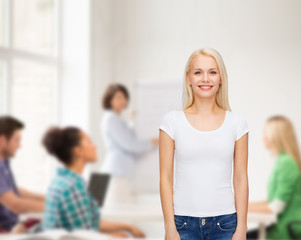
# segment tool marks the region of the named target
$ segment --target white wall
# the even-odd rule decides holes
[[[185,63],[193,50],[204,47],[212,47],[218,50],[223,56],[229,74],[229,83],[230,105],[233,111],[241,112],[247,119],[250,127],[249,164],[250,200],[266,198],[266,182],[273,163],[273,160],[268,152],[264,150],[262,142],[262,130],[265,119],[270,115],[278,113],[285,114],[294,122],[299,138],[301,129],[301,113],[297,109],[297,103],[301,101],[301,97],[298,92],[301,86],[300,78],[298,70],[301,66],[301,30],[300,26],[301,18],[300,12],[301,2],[297,0],[263,1],[243,1],[234,0],[228,1],[170,0],[166,1],[154,0],[149,1],[129,0],[113,0],[109,2],[99,3],[94,13],[98,15],[99,26],[94,25],[95,34],[94,39],[102,41],[97,43],[98,47],[94,52],[94,83],[98,84],[93,96],[97,100],[100,93],[108,82],[121,82],[128,86],[133,96],[131,108],[135,107],[135,82],[141,79],[175,79],[182,78]],[[110,11],[104,11],[104,7],[110,7]],[[98,120],[92,123],[94,127],[98,124]],[[93,109],[99,111],[94,102]],[[94,137],[100,139],[99,135],[95,133]],[[109,38],[106,34],[112,34]]]

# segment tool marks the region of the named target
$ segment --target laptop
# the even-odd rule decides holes
[[[93,173],[91,176],[88,187],[88,191],[90,192],[97,202],[99,207],[102,207],[104,204],[105,199],[109,183],[110,178],[110,174],[106,173]]]

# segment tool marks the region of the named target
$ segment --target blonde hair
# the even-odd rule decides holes
[[[301,170],[301,160],[300,153],[297,140],[292,122],[287,118],[285,116],[279,115],[274,115],[276,116],[269,117],[266,122],[266,131],[267,137],[270,143],[275,150],[279,153],[284,152],[289,155],[295,160],[299,167],[300,172]]]
[[[217,64],[220,73],[221,79],[222,84],[220,86],[217,93],[216,94],[216,101],[217,105],[225,110],[227,110],[231,111],[231,110],[228,99],[228,78],[225,66],[223,60],[221,56],[215,49],[209,48],[203,48],[194,51],[189,58],[186,64],[184,75],[183,98],[183,105],[184,109],[185,109],[193,105],[195,99],[194,94],[192,87],[188,84],[187,80],[187,76],[191,69],[192,63],[195,57],[200,55],[209,56],[214,58]]]

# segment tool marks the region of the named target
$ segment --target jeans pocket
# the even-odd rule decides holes
[[[219,221],[217,222],[217,226],[218,226],[220,230],[225,231],[235,231],[237,226],[237,217],[235,213],[234,212],[233,216],[230,217],[221,221]]]
[[[188,223],[187,222],[187,217],[183,216],[174,215],[175,225],[176,225],[176,229],[179,230],[185,227],[185,225],[186,227]]]

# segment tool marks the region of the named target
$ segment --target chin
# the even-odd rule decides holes
[[[215,94],[209,94],[211,95],[207,94],[209,95],[205,94],[198,94],[198,97],[203,98],[211,98],[215,96]]]

